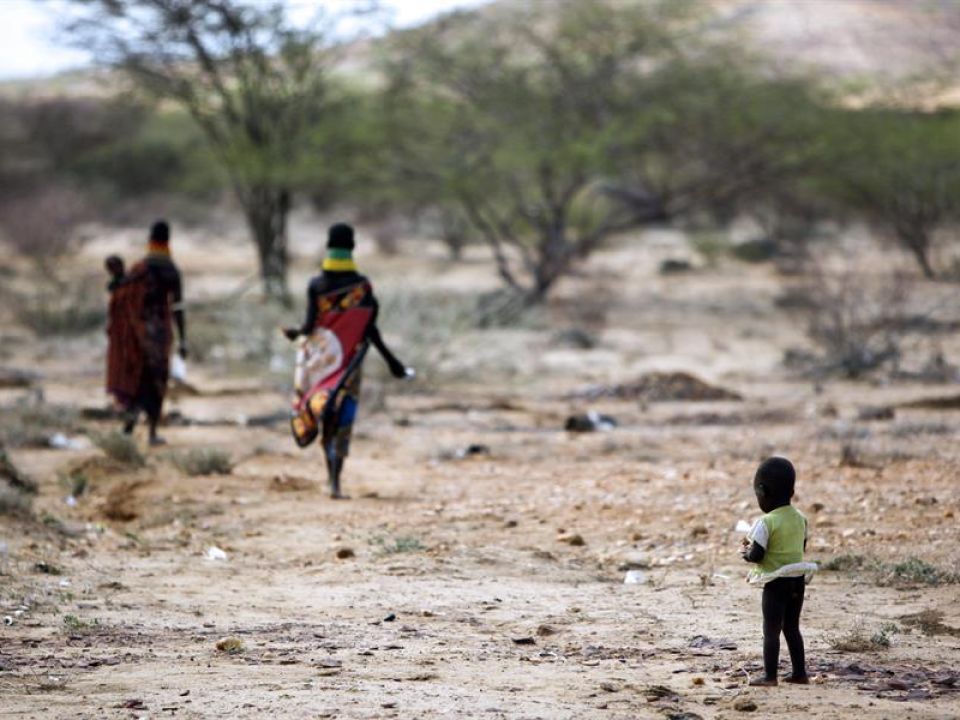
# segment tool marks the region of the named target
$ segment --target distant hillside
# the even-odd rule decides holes
[[[908,78],[950,77],[941,94],[941,101],[960,103],[960,0],[706,0],[718,12],[717,25],[738,31],[786,70],[798,67],[815,68],[842,79],[867,79],[884,84],[896,83]],[[0,84],[0,95],[100,94],[112,84],[95,71],[72,71],[55,77],[34,81],[12,81]],[[348,48],[344,54],[344,69],[351,73],[363,73],[368,65],[374,43],[367,40]],[[537,1],[547,3],[553,0],[495,0],[475,11],[495,18]]]

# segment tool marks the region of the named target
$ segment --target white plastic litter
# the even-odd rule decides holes
[[[215,546],[212,546],[208,548],[205,556],[207,560],[214,561],[226,561],[228,558],[227,553],[221,549]]]
[[[48,442],[49,446],[55,449],[78,450],[84,450],[91,448],[91,443],[88,438],[82,437],[71,438],[62,433],[58,432],[49,438]]]
[[[746,521],[742,520],[738,520],[735,529],[736,532],[740,532],[747,533],[752,529],[752,525]]]
[[[414,379],[416,376],[416,370],[410,366],[405,368],[404,378],[410,380]]]
[[[65,498],[64,503],[69,507],[75,507],[77,504],[77,500],[75,496],[71,495]]]
[[[186,363],[184,359],[175,353],[171,359],[170,368],[170,376],[175,382],[186,382],[187,372]]]
[[[628,570],[624,577],[624,584],[645,584],[647,581],[647,575],[641,570]]]
[[[59,587],[66,588],[71,586],[71,581],[67,579],[61,579],[59,582]]]

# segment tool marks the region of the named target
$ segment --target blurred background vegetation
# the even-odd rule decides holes
[[[929,62],[889,84],[867,74],[838,76],[810,64],[784,63],[744,32],[721,3],[686,0],[560,0],[540,3],[504,2],[449,14],[414,29],[382,31],[377,13],[322,15],[309,25],[290,21],[287,4],[237,1],[76,0],[63,37],[93,50],[108,73],[96,92],[6,93],[0,100],[0,230],[5,241],[56,288],[58,259],[82,241],[86,221],[143,225],[158,197],[186,218],[201,219],[212,205],[225,205],[243,219],[257,252],[264,296],[288,304],[288,214],[299,205],[354,218],[371,231],[381,252],[395,252],[398,233],[443,241],[455,262],[471,244],[488,248],[508,298],[493,304],[499,314],[543,302],[557,285],[613,236],[651,226],[682,227],[707,263],[724,254],[808,270],[847,226],[864,224],[878,241],[902,246],[924,277],[952,281],[960,203],[960,115],[947,98],[957,82],[960,16],[954,3],[916,4],[940,34],[903,34]],[[730,244],[729,229],[747,218],[757,230],[749,243]],[[71,328],[98,322],[95,318],[69,320]]]

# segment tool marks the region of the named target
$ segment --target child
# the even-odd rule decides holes
[[[805,684],[809,682],[806,671],[804,646],[799,627],[807,574],[816,570],[816,564],[802,562],[807,536],[807,522],[805,517],[791,505],[795,482],[795,470],[790,461],[782,457],[771,457],[761,463],[755,474],[754,489],[760,509],[766,514],[756,523],[743,541],[742,556],[746,561],[758,565],[750,573],[750,581],[763,583],[762,603],[764,646],[764,676],[749,681],[751,686],[777,686],[781,631],[786,640],[792,664],[792,674],[783,678],[788,683]]]

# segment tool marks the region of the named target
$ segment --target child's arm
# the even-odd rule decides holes
[[[769,540],[769,530],[761,517],[754,525],[750,532],[744,540],[741,552],[741,557],[747,562],[754,563],[758,563],[762,561],[765,555]]]
[[[747,562],[754,563],[758,563],[762,561],[765,555],[765,548],[760,545],[755,541],[752,541],[749,546],[744,546],[741,552],[742,558]]]

